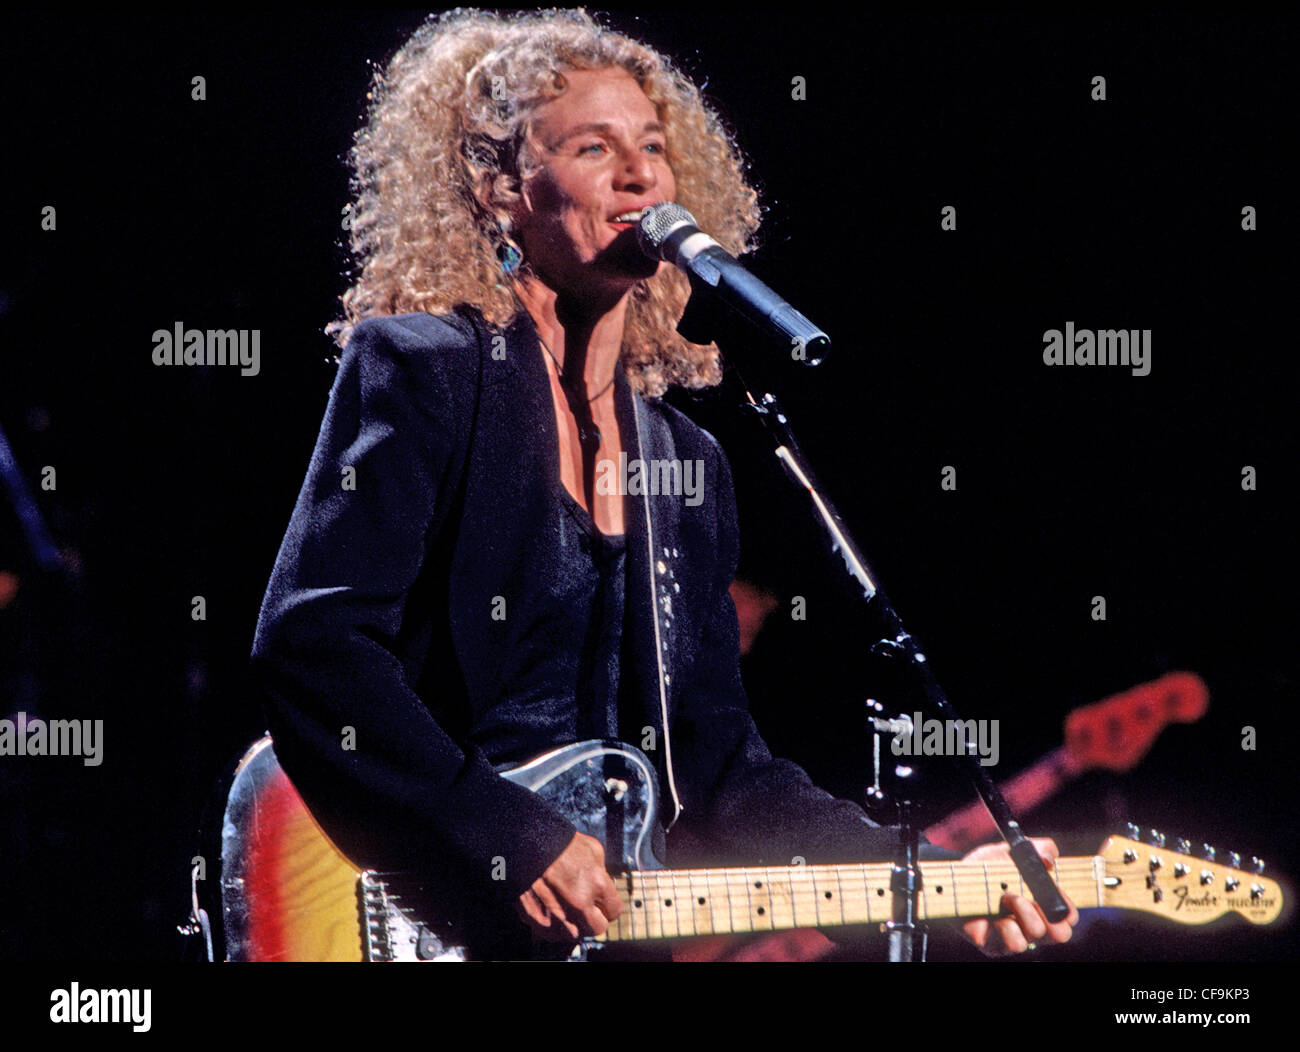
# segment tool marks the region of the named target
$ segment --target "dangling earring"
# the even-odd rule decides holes
[[[499,253],[501,260],[502,271],[507,276],[512,276],[518,269],[522,260],[522,255],[513,245],[505,244]]]
[[[522,260],[522,253],[507,240],[508,234],[506,226],[502,221],[498,220],[498,228],[500,235],[500,241],[497,251],[503,274],[508,277],[513,275],[520,267]]]

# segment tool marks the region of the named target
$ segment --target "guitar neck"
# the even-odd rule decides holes
[[[1013,813],[1020,814],[1031,810],[1055,794],[1074,774],[1070,768],[1066,749],[1061,747],[1047,754],[1029,768],[999,787]],[[932,843],[958,850],[963,850],[997,834],[996,826],[982,800],[962,808],[925,830],[925,835]]]
[[[879,923],[892,920],[891,863],[639,871],[616,876],[624,911],[611,924],[605,939],[619,941],[772,931],[781,929]],[[924,889],[918,896],[918,916],[923,920],[982,916],[999,913],[1003,894],[1029,895],[1013,862],[928,861],[920,865]],[[1053,876],[1063,892],[1080,908],[1105,905],[1106,861],[1100,857],[1059,858],[1053,865]]]
[[[636,871],[616,877],[624,907],[605,935],[610,940],[636,940],[882,923],[893,919],[892,863]],[[1255,924],[1271,924],[1282,913],[1283,897],[1278,882],[1262,875],[1262,862],[1246,874],[1234,854],[1228,867],[1216,861],[1216,852],[1207,848],[1203,859],[1166,849],[1164,839],[1153,833],[1154,844],[1121,837],[1109,837],[1095,856],[1057,858],[1050,868],[1057,885],[1078,908],[1114,907],[1147,912],[1186,925],[1205,924],[1232,912]],[[918,895],[918,916],[921,921],[997,915],[1004,894],[1032,897],[1011,860],[930,862],[919,864],[923,889]]]

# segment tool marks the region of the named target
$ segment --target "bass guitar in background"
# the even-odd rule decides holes
[[[1172,723],[1192,723],[1202,718],[1208,707],[1209,691],[1202,679],[1191,672],[1174,672],[1072,711],[1065,720],[1064,743],[1000,787],[1013,813],[1024,814],[1048,800],[1070,782],[1086,771],[1100,769],[1123,773],[1131,770],[1142,760],[1164,729]],[[673,947],[674,959],[690,961],[776,961],[815,960],[833,951],[835,945],[817,929],[799,929],[751,938],[713,937],[685,941]],[[931,843],[963,852],[998,835],[987,809],[979,801],[956,811],[924,830]],[[738,597],[738,610],[747,603],[748,595]],[[743,641],[745,616],[741,615]]]

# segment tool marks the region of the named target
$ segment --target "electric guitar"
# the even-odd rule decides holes
[[[1208,709],[1209,691],[1203,680],[1193,672],[1171,672],[1070,712],[1065,721],[1063,744],[999,787],[1013,813],[1020,815],[1031,811],[1085,771],[1099,768],[1121,773],[1135,768],[1170,722],[1191,723],[1200,719]],[[673,945],[673,960],[699,961],[752,959],[813,960],[833,950],[833,944],[816,930],[808,929],[756,938],[706,937]],[[925,837],[935,845],[963,852],[998,834],[988,809],[978,799],[925,829]]]
[[[670,870],[654,855],[652,831],[657,820],[658,786],[651,762],[637,749],[618,742],[584,741],[554,750],[501,775],[541,795],[568,816],[579,830],[603,842],[624,909],[601,938],[582,941],[577,954],[605,942],[673,939],[692,936],[883,923],[892,919],[891,863]],[[222,902],[227,961],[370,961],[465,960],[474,956],[454,924],[408,907],[395,877],[355,866],[325,835],[278,764],[269,736],[256,743],[240,762],[228,798],[222,830]],[[1273,922],[1283,909],[1279,884],[1262,876],[1262,862],[1246,873],[1234,854],[1224,866],[1208,848],[1204,858],[1191,858],[1188,844],[1144,844],[1134,837],[1109,837],[1095,857],[1057,858],[1052,869],[1057,883],[1079,908],[1116,907],[1159,915],[1183,924],[1205,924],[1231,911],[1258,925]],[[918,914],[921,920],[997,915],[1004,892],[1028,895],[1012,862],[923,862]]]
[[[1073,710],[1066,719],[1063,745],[1046,755],[1025,771],[999,787],[1014,814],[1024,814],[1046,800],[1068,782],[1089,769],[1104,769],[1119,773],[1133,769],[1170,722],[1191,723],[1200,719],[1208,709],[1209,692],[1201,677],[1189,672],[1172,672],[1089,705]],[[931,843],[963,851],[998,833],[984,803],[976,801],[924,830]]]

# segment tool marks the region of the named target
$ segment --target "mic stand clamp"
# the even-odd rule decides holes
[[[913,820],[910,786],[916,773],[913,767],[895,762],[891,757],[882,764],[881,741],[886,736],[891,742],[898,734],[911,734],[913,722],[906,714],[892,719],[874,715],[868,716],[873,732],[873,754],[874,782],[867,790],[868,808],[874,811],[886,805],[891,796],[895,803],[893,809],[898,838],[890,882],[892,905],[892,919],[881,926],[888,937],[888,961],[892,963],[919,963],[925,960],[927,933],[924,923],[918,919],[918,898],[923,886],[923,878],[919,868],[919,830]],[[884,710],[878,701],[868,698],[867,707],[873,714]]]

